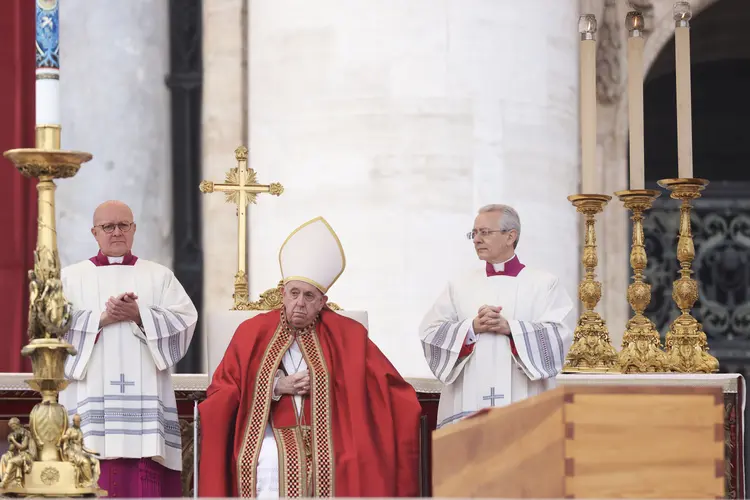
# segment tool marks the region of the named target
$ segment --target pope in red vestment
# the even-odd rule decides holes
[[[200,456],[199,495],[205,497],[306,496],[373,497],[419,496],[419,420],[421,409],[415,392],[368,337],[365,326],[327,308],[325,293],[342,273],[346,262],[339,240],[324,218],[316,218],[295,230],[280,249],[280,265],[284,279],[283,308],[253,317],[240,325],[214,375],[205,401],[199,405],[202,432]]]

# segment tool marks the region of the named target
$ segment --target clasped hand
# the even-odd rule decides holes
[[[308,369],[294,374],[285,376],[281,376],[276,385],[275,391],[277,396],[282,394],[297,395],[305,395],[309,393],[310,387],[310,379]]]
[[[110,297],[106,304],[106,308],[101,317],[100,326],[105,326],[119,322],[131,321],[139,325],[142,323],[140,313],[137,302],[138,296],[131,292],[127,292],[115,297]]]
[[[496,306],[483,305],[479,310],[477,315],[473,321],[473,329],[475,333],[492,333],[506,335],[510,334],[510,328],[507,320],[501,315],[502,307]]]

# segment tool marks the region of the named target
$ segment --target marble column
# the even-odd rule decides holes
[[[202,167],[204,179],[222,183],[227,172],[236,165],[234,151],[240,145],[248,146],[246,134],[247,116],[245,104],[247,90],[244,84],[243,76],[246,54],[246,25],[244,16],[248,0],[212,0],[203,2],[203,122]],[[224,193],[202,195],[204,263],[204,312],[229,310],[233,304],[232,300],[234,276],[237,271],[236,249],[237,243],[237,229],[236,206],[225,203]]]
[[[171,173],[170,152],[170,104],[165,79],[169,69],[168,2],[161,0],[142,0],[130,2],[92,2],[88,0],[60,0],[61,73],[60,88],[62,128],[62,148],[92,152],[93,157],[74,178],[58,181],[57,204],[58,241],[62,266],[90,257],[97,252],[97,245],[90,233],[93,211],[98,204],[109,199],[117,199],[130,204],[138,227],[133,251],[139,256],[169,266],[172,261]]]
[[[252,1],[250,12],[250,161],[263,178],[277,180],[287,188],[281,198],[254,206],[251,217],[251,293],[254,297],[279,281],[277,251],[289,232],[308,219],[322,214],[340,235],[347,257],[347,270],[328,295],[347,309],[368,310],[371,337],[405,377],[430,377],[418,339],[418,323],[453,274],[481,266],[465,236],[479,207],[489,203],[509,203],[520,211],[522,231],[518,253],[524,263],[554,272],[575,302],[579,274],[579,218],[565,197],[578,190],[577,0],[498,1],[494,0],[420,0],[371,2],[362,0]]]

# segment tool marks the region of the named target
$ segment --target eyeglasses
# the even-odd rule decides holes
[[[100,227],[106,233],[110,233],[114,232],[115,228],[119,228],[121,232],[125,233],[129,231],[135,223],[129,222],[120,222],[116,224],[111,223],[94,226],[95,227]]]
[[[481,229],[479,230],[473,230],[467,233],[466,234],[467,239],[472,240],[476,237],[477,234],[484,238],[488,236],[492,233],[500,232],[501,233],[506,233],[510,230],[497,230]]]

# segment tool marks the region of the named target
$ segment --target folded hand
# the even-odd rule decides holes
[[[276,394],[305,395],[309,393],[310,387],[310,382],[309,371],[305,370],[291,375],[281,377],[276,386]]]
[[[119,295],[118,297],[110,297],[106,304],[106,314],[115,322],[128,321],[132,321],[140,325],[141,323],[141,319],[137,301],[137,296],[133,293],[130,292]]]
[[[492,333],[506,335],[510,335],[510,330],[508,322],[501,314],[502,308],[501,306],[495,306],[483,305],[479,310],[477,315],[473,322],[473,326],[475,333]]]

